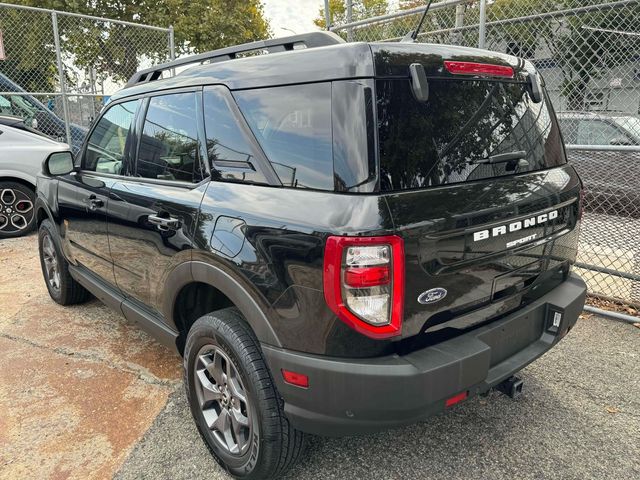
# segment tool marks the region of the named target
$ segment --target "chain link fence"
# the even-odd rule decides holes
[[[4,55],[0,57],[0,114],[23,118],[28,125],[55,139],[68,143],[75,152],[79,149],[89,126],[111,94],[123,87],[129,77],[139,69],[174,58],[173,32],[171,28],[163,28],[23,6],[0,3],[0,36],[3,41]]]
[[[640,0],[603,1],[598,0],[446,0],[432,5],[417,41],[479,47],[530,59],[541,73],[559,118],[570,160],[580,173],[585,185],[585,213],[576,268],[586,281],[592,294],[632,305],[640,305],[640,127]],[[387,14],[333,26],[329,28],[349,41],[398,41],[416,27],[425,7],[415,7],[416,2],[389,2]]]

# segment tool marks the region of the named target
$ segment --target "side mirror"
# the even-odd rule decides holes
[[[65,175],[70,173],[75,170],[73,154],[69,151],[64,151],[62,152],[55,152],[50,154],[44,162],[43,167],[43,173],[53,176]]]
[[[610,145],[615,146],[632,146],[635,144],[627,138],[623,137],[616,137],[612,139],[611,139],[609,143]]]

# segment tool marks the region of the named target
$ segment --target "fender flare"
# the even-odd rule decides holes
[[[34,205],[36,213],[36,219],[41,210],[45,212],[46,216],[53,224],[57,229],[58,227],[55,221],[54,217],[49,207],[45,201],[37,195],[35,202],[35,205]]]
[[[162,306],[163,315],[170,328],[179,331],[174,321],[173,309],[178,295],[182,288],[192,282],[200,282],[211,286],[219,290],[232,301],[246,320],[261,343],[282,348],[282,345],[263,310],[246,289],[237,279],[221,268],[201,261],[188,261],[177,266],[167,278],[165,285]]]
[[[0,170],[0,180],[12,181],[9,179],[14,178],[20,180],[33,186],[34,190],[36,186],[36,177],[23,172],[18,171],[14,170]]]

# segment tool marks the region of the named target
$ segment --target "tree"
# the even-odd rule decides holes
[[[197,53],[245,42],[268,38],[271,34],[260,0],[235,0],[231,9],[225,0],[166,0],[161,3],[131,0],[11,0],[17,4],[41,7],[143,24],[167,27],[174,25],[176,50],[178,54]],[[167,33],[108,22],[59,15],[58,20],[64,59],[83,69],[95,68],[99,73],[119,81],[126,81],[140,66],[140,62],[155,63],[168,60],[168,38]],[[3,9],[0,26],[4,31],[8,46],[13,39],[19,39],[15,48],[8,49],[9,62],[0,62],[0,69],[12,78],[20,77],[28,90],[50,90],[55,83],[56,74],[55,57],[50,14],[35,14]],[[20,20],[28,17],[38,18],[35,23]],[[71,72],[67,69],[68,80],[72,83]],[[24,39],[29,47],[24,49]],[[12,18],[6,17],[5,10]]]
[[[382,15],[388,12],[388,0],[352,0],[352,17],[351,21],[356,21]],[[347,0],[329,0],[330,22],[332,26],[347,23]],[[322,29],[326,29],[326,21],[324,8],[320,8],[318,16],[313,22]]]

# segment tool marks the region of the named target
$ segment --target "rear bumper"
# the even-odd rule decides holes
[[[285,402],[285,413],[296,428],[315,435],[340,436],[371,432],[418,421],[443,410],[447,399],[461,392],[467,392],[471,396],[485,392],[535,360],[557,343],[576,322],[584,304],[587,286],[577,275],[571,275],[565,282],[533,303],[491,324],[455,338],[404,356],[395,355],[368,359],[350,359],[315,356],[264,346],[263,350],[278,388]],[[281,369],[305,373],[309,378],[309,388],[305,389],[287,384],[282,380]],[[551,326],[556,312],[562,315],[558,329]]]

